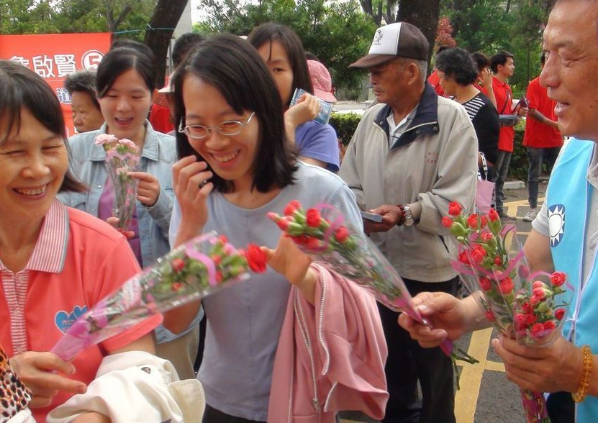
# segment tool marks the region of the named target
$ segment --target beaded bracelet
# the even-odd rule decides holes
[[[581,348],[583,356],[583,369],[582,376],[577,392],[573,393],[572,396],[573,400],[578,403],[585,401],[586,394],[590,384],[590,379],[593,367],[593,357],[591,349],[588,345],[585,345]]]

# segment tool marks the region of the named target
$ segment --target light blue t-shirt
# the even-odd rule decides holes
[[[332,172],[338,172],[340,163],[338,140],[336,132],[332,126],[328,124],[324,125],[314,121],[310,121],[296,128],[295,135],[295,142],[301,156],[319,160],[326,163],[326,169]]]
[[[227,414],[251,420],[266,421],[274,358],[290,291],[290,282],[269,268],[265,274],[254,274],[250,279],[206,298],[202,302],[207,318],[207,326],[204,355],[198,378],[204,386],[207,404]],[[265,215],[269,212],[282,213],[285,206],[292,200],[299,200],[306,209],[327,202],[337,207],[356,228],[362,228],[362,221],[353,193],[339,177],[321,168],[299,162],[295,184],[286,187],[266,205],[252,210],[239,208],[227,201],[221,193],[213,192],[208,199],[209,218],[203,232],[213,231],[226,235],[231,243],[240,249],[250,243],[275,248],[281,233],[280,229]],[[180,224],[180,208],[175,204],[170,228],[172,241]]]

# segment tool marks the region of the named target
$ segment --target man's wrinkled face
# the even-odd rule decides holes
[[[598,75],[598,6],[595,1],[572,0],[558,2],[550,15],[547,27],[544,32],[543,48],[546,53],[546,61],[540,77],[540,83],[548,89],[548,96],[558,102],[555,110],[560,129],[563,135],[598,141],[598,85],[595,80]]]
[[[391,103],[403,95],[407,82],[407,78],[404,73],[405,69],[405,65],[402,60],[398,58],[374,67],[369,68],[370,80],[373,90],[374,95],[379,103]]]

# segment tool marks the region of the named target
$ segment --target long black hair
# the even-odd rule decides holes
[[[253,165],[254,173],[253,188],[260,192],[268,192],[274,187],[282,188],[294,182],[293,175],[297,168],[286,138],[282,102],[273,79],[258,53],[250,44],[238,37],[228,34],[221,34],[201,43],[181,64],[175,73],[172,83],[174,90],[173,100],[175,120],[176,125],[186,126],[185,119],[186,112],[182,91],[183,83],[186,77],[193,75],[216,88],[235,112],[239,115],[252,110],[259,122],[259,144]],[[205,160],[193,149],[184,133],[177,132],[176,136],[179,159],[193,154],[201,160]],[[211,181],[217,191],[228,192],[232,189],[232,183],[223,179],[215,171]]]
[[[312,81],[310,76],[304,49],[300,38],[293,30],[286,26],[279,24],[270,22],[261,25],[253,29],[247,39],[257,50],[266,43],[270,43],[270,49],[273,42],[277,41],[282,45],[285,50],[290,63],[293,74],[293,79],[291,95],[295,89],[300,88],[312,94],[314,93],[313,88]]]
[[[23,108],[27,109],[45,128],[62,138],[68,151],[69,151],[65,125],[60,103],[50,86],[36,73],[21,65],[7,60],[0,60],[0,114],[3,118],[2,122],[7,125],[0,133],[0,143],[5,142],[15,128],[20,128],[21,122],[21,112]],[[82,192],[86,190],[86,186],[75,178],[69,169],[66,173],[59,192],[67,191]]]

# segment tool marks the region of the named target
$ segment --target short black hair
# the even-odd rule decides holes
[[[288,57],[293,73],[293,80],[291,94],[295,89],[300,88],[312,94],[314,93],[312,82],[307,64],[307,61],[301,40],[297,34],[287,26],[271,22],[260,25],[253,29],[247,39],[256,49],[267,43],[272,43],[277,40],[284,48]]]
[[[282,188],[294,182],[294,173],[297,169],[294,156],[286,140],[282,102],[271,74],[256,50],[248,43],[239,37],[228,34],[221,34],[203,42],[187,56],[174,74],[172,84],[174,88],[173,101],[175,122],[184,126],[186,113],[182,89],[185,78],[192,76],[198,77],[218,90],[236,113],[241,114],[247,111],[255,112],[255,116],[258,120],[260,141],[254,161],[254,177],[252,187],[261,192],[267,192],[274,187]],[[176,135],[178,156],[182,158],[194,154],[199,160],[204,160],[191,146],[186,135],[177,131]],[[223,179],[215,171],[211,181],[217,191],[229,192],[233,187],[231,182]]]
[[[64,81],[64,85],[71,96],[75,92],[80,92],[88,94],[94,106],[100,111],[100,105],[98,101],[95,84],[96,82],[96,71],[92,69],[89,70],[84,70],[78,71],[68,74]]]
[[[22,107],[26,109],[46,128],[63,139],[70,157],[70,152],[66,134],[65,124],[59,100],[51,88],[39,75],[22,65],[6,60],[0,60],[0,116],[5,117],[0,123],[6,124],[6,128],[0,128],[0,143],[5,142],[15,128],[20,128]],[[68,191],[83,192],[88,189],[84,184],[75,178],[69,168],[58,192]]]
[[[452,78],[458,85],[465,86],[473,83],[477,79],[478,73],[477,66],[469,52],[461,48],[451,48],[443,51],[436,57],[435,67],[442,72],[448,77]]]
[[[510,58],[514,59],[514,55],[512,53],[505,51],[501,51],[491,57],[491,68],[494,73],[498,72],[498,68],[499,64],[504,66],[509,58]]]
[[[197,33],[189,32],[182,35],[176,39],[172,52],[172,56],[173,64],[175,68],[181,63],[189,52],[191,50],[197,45],[205,39],[201,34]]]
[[[109,51],[104,57],[97,68],[96,87],[99,98],[103,98],[111,88],[118,77],[122,74],[132,69],[136,70],[143,79],[151,94],[156,87],[155,82],[156,78],[155,69],[149,56],[143,53],[138,50],[127,47],[119,47]]]
[[[478,71],[479,73],[482,69],[489,68],[490,68],[491,64],[490,59],[487,55],[479,51],[472,53],[472,57],[474,61],[475,61],[477,65]]]
[[[128,48],[136,50],[148,56],[153,63],[155,59],[155,55],[151,48],[145,44],[135,40],[123,38],[121,38],[114,41],[111,45],[110,50],[113,50],[119,48]]]

